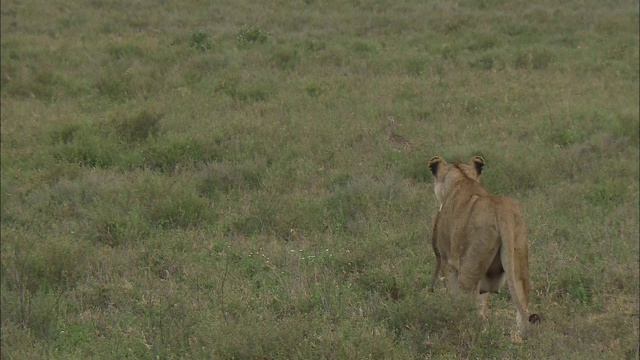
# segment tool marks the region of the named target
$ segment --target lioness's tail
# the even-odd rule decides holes
[[[526,234],[524,227],[524,222],[518,213],[509,212],[498,212],[497,217],[497,222],[504,254],[502,259],[507,278],[510,294],[518,312],[517,317],[517,324],[522,337],[526,339],[527,322],[539,322],[539,316],[535,314],[530,316],[528,310],[528,301],[530,286],[528,274],[528,254]],[[523,253],[516,254],[515,243],[522,244],[518,251]],[[516,258],[520,260],[520,264],[515,264]]]

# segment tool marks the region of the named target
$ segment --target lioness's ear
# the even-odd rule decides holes
[[[485,161],[482,157],[478,156],[473,156],[470,161],[469,164],[475,168],[478,176],[480,176],[482,172],[485,162]]]
[[[437,173],[438,169],[441,164],[446,164],[446,162],[443,158],[439,156],[434,156],[436,157],[431,158],[429,162],[429,167],[434,177],[438,174]]]

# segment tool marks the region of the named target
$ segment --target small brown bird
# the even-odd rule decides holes
[[[391,144],[395,149],[400,150],[410,150],[411,146],[411,142],[409,140],[395,132],[395,120],[393,116],[388,116],[389,122],[390,120],[389,127],[389,134],[388,139]]]

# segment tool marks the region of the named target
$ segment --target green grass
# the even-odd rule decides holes
[[[1,332],[3,359],[221,358],[242,359],[606,358],[637,359],[639,344],[639,110],[638,4],[630,1],[411,1],[287,2],[263,4],[248,1],[208,2],[87,2],[3,1],[1,7],[1,280]],[[473,154],[487,159],[483,182],[492,193],[510,196],[521,202],[529,229],[532,290],[531,311],[541,314],[543,322],[527,342],[513,345],[514,313],[507,290],[490,298],[489,322],[479,320],[473,303],[447,294],[440,283],[435,293],[425,291],[435,266],[429,238],[436,202],[426,161],[433,155],[465,161]],[[387,141],[388,114],[396,117],[396,131],[412,141],[411,151],[396,151]]]

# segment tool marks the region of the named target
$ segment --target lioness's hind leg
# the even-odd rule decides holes
[[[433,292],[436,283],[439,275],[441,271],[442,264],[441,263],[441,255],[439,250],[437,246],[437,226],[440,213],[441,212],[437,212],[434,219],[432,233],[431,242],[436,262],[436,264],[429,289],[430,292]]]
[[[441,261],[440,257],[438,253],[436,253],[436,264],[429,289],[430,292],[433,292],[439,276],[441,269]]]
[[[442,267],[443,273],[445,277],[446,288],[448,292],[453,293],[460,293],[460,288],[458,282],[458,270],[456,269],[450,264],[443,260]]]

